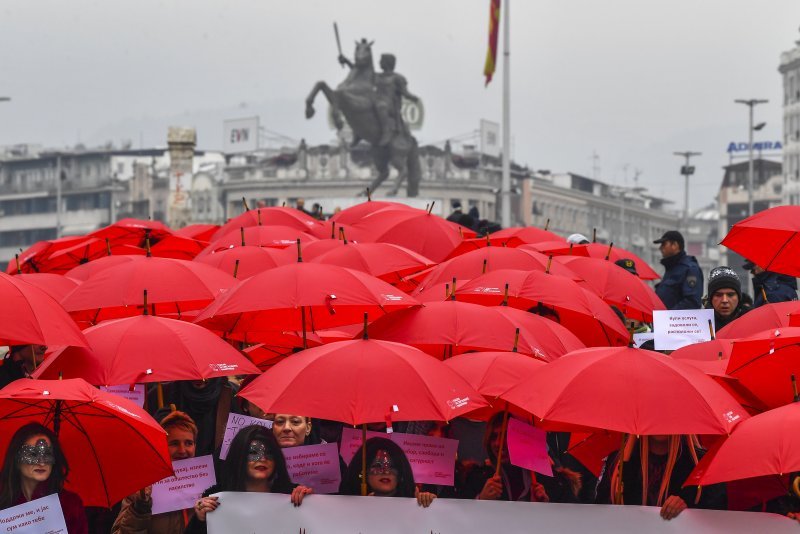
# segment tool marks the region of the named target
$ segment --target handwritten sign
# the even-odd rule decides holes
[[[507,441],[510,462],[514,465],[549,476],[553,476],[549,455],[547,451],[546,432],[526,423],[514,418],[508,418]]]
[[[338,447],[336,443],[325,443],[327,444],[290,447],[286,447],[282,450],[292,482],[313,488],[315,493],[321,494],[338,493],[341,480],[341,476]]]
[[[132,391],[130,385],[101,386],[99,389],[119,396],[127,399],[135,403],[140,407],[144,408],[145,390],[145,384],[135,384]]]
[[[246,426],[255,425],[259,425],[268,428],[272,428],[272,421],[252,417],[245,415],[231,413],[228,417],[226,429],[220,451],[219,458],[223,461],[227,456],[231,442],[240,429]]]
[[[59,499],[57,493],[43,498],[33,500],[23,504],[0,510],[0,529],[4,532],[13,532],[17,534],[67,534],[67,529]]]
[[[712,337],[712,330],[714,330],[714,309],[700,309],[698,310],[655,310],[653,314],[655,339],[654,339],[655,350],[674,350],[690,344],[710,341]]]
[[[633,333],[633,342],[635,347],[640,348],[645,343],[649,341],[654,340],[654,332],[646,332],[644,333]]]
[[[204,456],[175,461],[173,463],[175,475],[162,480],[152,485],[152,513],[157,514],[191,508],[203,492],[216,483],[213,458],[210,454]]]

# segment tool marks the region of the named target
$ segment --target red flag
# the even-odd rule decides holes
[[[496,68],[497,48],[499,29],[499,25],[501,0],[490,0],[489,38],[489,43],[484,70],[484,74],[486,78],[486,86],[490,83]]]

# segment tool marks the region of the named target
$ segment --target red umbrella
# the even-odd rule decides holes
[[[272,268],[290,263],[289,259],[283,250],[272,248],[265,248],[247,245],[224,249],[198,258],[194,261],[211,266],[231,275],[235,272],[238,279],[245,279]],[[296,253],[293,261],[296,261]]]
[[[271,332],[264,336],[265,342],[257,344],[247,348],[243,351],[252,362],[262,371],[271,367],[286,357],[303,350],[303,338],[302,333],[294,332]],[[319,346],[324,343],[318,334],[312,333],[306,333],[306,343],[309,348]]]
[[[113,245],[105,239],[89,238],[73,246],[57,251],[41,262],[43,270],[62,274],[78,266],[97,259],[113,255],[146,255],[145,249],[130,244],[118,243]]]
[[[214,234],[215,234],[220,227],[219,225],[211,224],[193,224],[174,231],[174,234],[178,236],[191,238],[200,241],[209,242]]]
[[[362,319],[364,313],[377,317],[391,311],[418,305],[417,301],[386,283],[367,274],[337,266],[307,263],[295,263],[275,268],[242,281],[239,285],[223,294],[196,319],[197,323],[210,328],[226,332],[231,338],[252,342],[261,341],[258,333],[279,330],[299,330],[304,332],[357,323]]]
[[[354,224],[348,229],[347,238],[361,242],[381,242],[397,244],[420,254],[436,262],[444,260],[460,243],[464,238],[456,225],[426,211],[416,209],[402,210],[389,209],[376,212]]]
[[[79,284],[76,280],[61,275],[50,273],[32,273],[17,275],[17,279],[22,280],[30,284],[39,288],[59,302],[69,293],[76,288]]]
[[[200,380],[233,375],[258,374],[258,369],[240,352],[208,330],[193,324],[169,318],[143,315],[134,317],[105,321],[84,331],[89,344],[88,349],[66,348],[52,355],[35,373],[35,378],[56,379],[62,376],[66,378],[81,378],[94,385],[111,385],[184,380]]]
[[[305,213],[293,208],[281,207],[268,207],[248,210],[224,224],[212,237],[212,241],[219,239],[231,232],[239,232],[241,227],[262,226],[278,226],[289,227],[304,232],[309,232],[321,226],[320,222]]]
[[[339,225],[349,225],[357,223],[376,212],[386,210],[415,210],[412,207],[401,203],[386,201],[373,201],[369,200],[342,210],[338,213],[332,215],[330,220],[335,222]]]
[[[204,308],[223,290],[237,284],[234,278],[212,267],[194,262],[166,258],[136,257],[133,261],[97,272],[77,288],[62,301],[63,306],[75,317],[95,323],[108,319],[140,315],[145,298],[155,309],[155,314],[160,315]]]
[[[462,414],[486,405],[481,396],[460,376],[440,362],[416,349],[401,344],[374,340],[354,340],[328,344],[298,353],[278,363],[243,389],[239,394],[268,413],[299,413],[309,416],[338,421],[352,425],[385,421],[388,416],[394,421],[425,420],[439,420],[448,421]]]
[[[396,283],[406,276],[435,265],[435,262],[401,246],[387,243],[351,243],[346,246],[337,247],[330,251],[316,257],[312,262],[324,264],[336,265],[364,272],[390,283]]]
[[[173,234],[172,230],[160,221],[144,220],[129,218],[124,218],[106,227],[91,233],[87,236],[105,240],[107,237],[113,244],[124,243],[144,247],[146,243],[146,238],[149,238],[151,245],[156,243],[161,239]]]
[[[0,390],[0,451],[5,454],[10,439],[17,429],[30,422],[37,422],[53,430],[58,436],[60,444],[69,463],[70,471],[66,487],[80,495],[84,505],[109,508],[126,496],[173,474],[165,432],[152,417],[134,403],[112,394],[102,392],[80,379],[66,380],[17,380]]]
[[[606,303],[616,306],[627,318],[648,323],[653,321],[653,311],[666,309],[654,290],[641,279],[613,263],[603,260],[585,257],[562,257],[558,259],[584,279],[590,289],[603,299]]]
[[[157,257],[169,258],[187,260],[193,260],[199,253],[205,249],[208,243],[192,238],[176,235],[172,235],[162,239],[151,248],[152,256]]]
[[[563,243],[533,243],[535,244],[523,245],[522,247],[540,251],[546,254],[583,256],[601,259],[606,259],[612,262],[615,262],[621,259],[630,259],[634,261],[636,265],[636,269],[639,277],[645,280],[656,280],[661,276],[651,268],[649,264],[635,254],[629,251],[600,243],[594,243],[568,246]]]
[[[133,255],[112,256],[103,257],[98,259],[78,266],[66,272],[64,276],[79,282],[85,281],[97,272],[118,265],[133,261],[138,257]]]
[[[769,407],[773,408],[790,403],[794,397],[792,376],[800,376],[800,327],[787,327],[772,330],[772,329],[735,341],[727,367],[728,374],[739,379],[741,383]]]
[[[483,274],[501,269],[515,269],[527,271],[539,271],[543,272],[549,268],[552,274],[566,277],[577,281],[582,278],[570,269],[557,262],[551,262],[548,257],[536,252],[519,249],[496,247],[487,247],[469,252],[441,263],[430,271],[427,275],[423,272],[408,278],[421,281],[419,285],[420,290],[441,283],[451,282],[454,277],[460,285],[462,281],[474,279]]]
[[[61,305],[43,290],[15,277],[0,273],[0,310],[0,345],[18,345],[33,344],[53,346],[60,345],[86,346],[86,340],[74,322]]]
[[[198,257],[201,257],[220,250],[244,245],[265,247],[284,248],[296,245],[298,238],[303,245],[316,241],[315,237],[301,230],[286,226],[251,226],[237,229],[229,232],[211,242]]]
[[[370,335],[375,338],[412,345],[429,354],[440,358],[471,351],[483,351],[512,350],[519,328],[518,351],[548,361],[558,358],[571,350],[582,347],[582,343],[564,328],[544,318],[516,310],[499,307],[493,308],[458,301],[428,302],[424,307],[403,310],[381,318],[372,323],[369,328]]]
[[[768,409],[766,405],[744,386],[740,382],[737,378],[731,376],[726,373],[728,363],[728,359],[717,360],[682,359],[683,363],[687,364],[700,370],[711,377],[727,391],[738,402],[747,410],[750,415],[754,415],[762,412]]]
[[[800,276],[800,206],[789,205],[770,208],[755,214],[735,224],[720,243],[766,270],[794,276]]]
[[[502,245],[510,247],[518,246],[524,244],[537,243],[549,241],[561,241],[566,242],[563,238],[552,232],[536,227],[511,227],[494,232],[489,235],[490,241],[494,244]]]
[[[306,243],[302,245],[302,256],[304,261],[312,261],[319,256],[335,249],[345,246],[345,242],[342,240],[326,238],[320,238],[319,240]],[[293,263],[297,261],[297,250],[289,247],[280,251],[288,262]]]
[[[691,344],[682,347],[669,354],[674,359],[705,361],[714,361],[727,360],[730,356],[733,346],[733,340],[718,338],[707,342]]]
[[[23,251],[10,261],[6,270],[7,274],[44,272],[39,265],[41,261],[47,258],[56,251],[72,246],[87,239],[85,236],[68,236],[53,240],[40,241]]]
[[[502,395],[501,398],[533,414],[539,419],[552,423],[610,430],[638,435],[729,434],[736,424],[748,418],[748,414],[725,390],[699,370],[666,356],[649,351],[622,347],[603,347],[575,351],[549,364]]]
[[[575,282],[565,277],[533,271],[522,271],[505,269],[491,272],[476,278],[456,290],[458,300],[480,303],[487,305],[496,305],[506,300],[504,286],[508,285],[508,306],[526,310],[533,309],[539,313],[544,313],[571,331],[587,346],[627,345],[630,337],[623,323],[607,304],[594,294],[582,288]]]
[[[546,365],[544,361],[514,352],[476,352],[461,355],[445,360],[444,364],[451,368],[463,378],[477,391],[486,397],[495,398],[520,382],[525,378]]]
[[[716,338],[733,339],[743,338],[769,329],[782,328],[790,325],[790,315],[800,311],[800,301],[783,302],[766,304],[752,310],[736,319],[721,329],[716,334]]]

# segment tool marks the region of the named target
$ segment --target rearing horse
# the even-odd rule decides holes
[[[330,104],[334,123],[339,130],[343,127],[342,114],[353,131],[355,143],[361,138],[370,143],[372,157],[378,171],[378,175],[369,187],[373,192],[389,175],[389,165],[398,170],[396,183],[389,196],[396,195],[404,180],[408,177],[407,194],[410,198],[417,196],[421,174],[417,142],[413,137],[400,131],[393,132],[390,142],[385,146],[379,146],[381,135],[381,127],[376,111],[375,71],[371,49],[372,43],[362,39],[356,46],[354,59],[347,77],[334,91],[323,81],[317,82],[306,100],[306,117],[311,119],[315,115],[314,100],[320,91],[324,94]]]

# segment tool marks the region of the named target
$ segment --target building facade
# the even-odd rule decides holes
[[[784,97],[783,102],[783,190],[782,195],[784,204],[800,204],[800,39],[794,48],[781,54],[779,70],[782,76]]]

